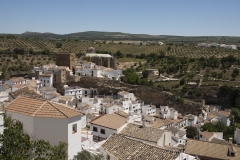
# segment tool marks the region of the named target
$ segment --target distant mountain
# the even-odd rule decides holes
[[[56,34],[48,32],[44,33],[36,32],[34,32],[27,31],[23,33],[18,35],[20,37],[36,38],[50,39],[52,38],[56,39],[54,38],[60,38],[61,35]]]
[[[27,31],[21,34],[11,34],[13,35],[22,38],[26,38],[26,37],[30,38],[49,39],[61,40],[62,39],[69,39],[90,40],[126,40],[147,41],[154,41],[175,42],[194,42],[199,43],[197,42],[222,43],[232,43],[239,44],[240,42],[240,37],[217,36],[184,36],[164,35],[158,35],[138,34],[134,34],[118,32],[109,32],[91,31],[81,32],[66,34],[60,35],[62,34],[58,34],[46,32],[47,33],[33,32]],[[5,36],[10,34],[0,34],[0,36]]]

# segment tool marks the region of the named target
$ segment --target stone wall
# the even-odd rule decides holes
[[[75,53],[58,53],[60,54],[56,54],[56,65],[61,66],[67,66],[71,69],[74,69],[75,67],[75,58],[76,60],[75,55]]]

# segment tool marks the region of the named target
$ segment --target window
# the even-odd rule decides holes
[[[103,134],[105,134],[105,129],[101,129],[100,133]]]
[[[73,124],[72,127],[72,133],[77,133],[77,124]]]
[[[49,80],[47,80],[47,83],[49,83]]]
[[[107,160],[110,160],[110,156],[108,154],[107,156]]]
[[[44,82],[45,84],[45,79]]]
[[[95,132],[99,132],[98,131],[97,127],[93,127],[93,131]]]
[[[85,91],[85,94],[87,94],[87,91]]]

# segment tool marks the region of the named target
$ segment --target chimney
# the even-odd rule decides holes
[[[231,136],[230,138],[229,136],[229,143],[232,144],[232,140],[233,141]]]
[[[145,121],[147,120],[143,119],[142,121],[143,121],[141,129],[142,128],[146,127],[145,126]]]

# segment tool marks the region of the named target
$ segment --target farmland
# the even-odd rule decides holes
[[[183,57],[196,58],[203,57],[207,58],[213,56],[220,58],[228,56],[230,54],[234,54],[236,55],[240,52],[236,50],[232,50],[221,48],[213,48],[197,47],[197,43],[186,45],[179,44],[173,45],[174,44],[160,46],[160,45],[155,44],[143,46],[137,46],[132,43],[102,43],[89,41],[69,40],[64,40],[58,41],[54,40],[40,39],[15,38],[10,39],[8,38],[0,38],[0,51],[8,50],[12,51],[16,48],[22,48],[26,50],[31,51],[29,50],[38,51],[47,50],[53,53],[65,52],[82,53],[86,53],[87,48],[93,47],[99,52],[107,52],[113,54],[119,51],[124,54],[140,55],[142,53],[148,54],[153,53],[158,53],[163,50],[166,54],[166,56],[172,56]],[[61,43],[61,47],[57,48],[55,43]]]

